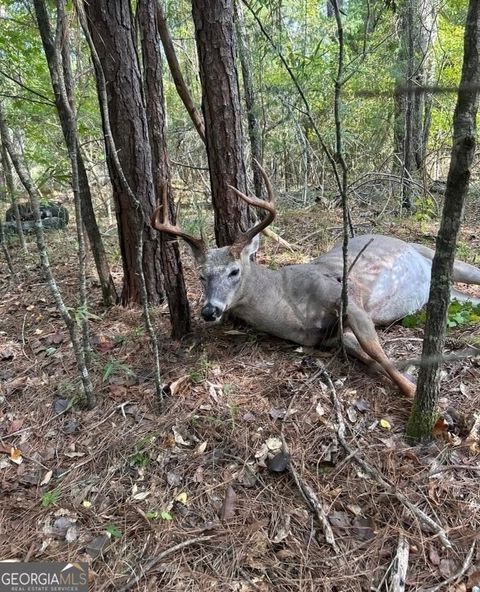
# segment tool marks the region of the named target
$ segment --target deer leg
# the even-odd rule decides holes
[[[414,397],[416,386],[402,375],[395,367],[386,355],[379,341],[373,322],[369,316],[364,310],[354,303],[350,303],[348,307],[347,323],[353,332],[364,352],[371,358],[381,366],[384,371],[398,387],[403,394],[409,397]]]
[[[362,348],[358,340],[355,336],[351,329],[346,329],[343,334],[343,343],[346,350],[347,354],[355,358],[366,365],[370,369],[378,373],[388,376],[382,366],[372,359]]]

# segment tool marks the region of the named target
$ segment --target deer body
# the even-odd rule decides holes
[[[278,270],[271,270],[250,260],[259,247],[258,234],[274,220],[275,210],[272,202],[272,189],[264,171],[260,168],[267,186],[270,202],[247,196],[232,188],[236,194],[249,204],[267,210],[266,217],[229,247],[207,249],[203,241],[187,234],[168,221],[161,222],[161,212],[165,216],[168,211],[165,192],[162,206],[157,209],[152,218],[152,226],[156,229],[182,238],[188,242],[196,259],[204,293],[202,316],[206,321],[219,321],[227,310],[262,331],[307,346],[319,346],[337,325],[340,307],[343,269],[342,248],[338,246],[308,264],[286,266]],[[350,264],[355,262],[348,277],[349,299],[344,328],[344,343],[348,351],[368,364],[375,363],[408,397],[414,394],[415,386],[399,372],[384,353],[375,330],[375,325],[390,324],[423,307],[429,298],[431,265],[434,253],[430,248],[382,235],[365,235],[350,240],[348,252]],[[480,285],[480,269],[456,260],[454,268],[454,281]],[[480,300],[455,292],[455,297],[480,303]]]

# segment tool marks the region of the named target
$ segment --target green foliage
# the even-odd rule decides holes
[[[447,323],[448,328],[464,327],[465,326],[476,325],[480,323],[480,305],[475,305],[469,301],[465,302],[461,302],[454,300],[449,304]],[[407,316],[402,320],[402,324],[404,327],[411,328],[419,327],[424,325],[426,320],[426,310],[422,309],[416,313]]]
[[[201,356],[198,361],[196,367],[188,370],[188,374],[192,382],[199,383],[203,381],[208,377],[208,373],[212,366],[212,364],[206,356]]]
[[[455,300],[450,303],[448,313],[447,326],[450,328],[465,326],[480,324],[480,305],[475,305],[470,302],[460,302]]]
[[[123,534],[123,533],[115,524],[111,523],[106,526],[105,531],[114,539],[118,539],[122,538]]]
[[[122,374],[127,377],[133,377],[135,374],[130,366],[112,357],[111,357],[105,366],[103,377],[103,381],[107,382],[110,377],[117,374]]]
[[[43,493],[41,499],[41,503],[42,507],[47,508],[51,506],[56,504],[59,500],[61,496],[61,492],[57,489],[47,491]]]

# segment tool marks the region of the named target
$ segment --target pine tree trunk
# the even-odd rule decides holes
[[[235,19],[237,35],[236,36],[239,56],[241,65],[244,95],[247,114],[248,132],[250,142],[253,176],[253,181],[255,193],[258,197],[262,196],[263,183],[261,174],[254,161],[262,163],[261,132],[257,116],[257,110],[253,82],[251,56],[241,3],[235,4]]]
[[[164,295],[161,268],[161,242],[159,234],[152,229],[148,222],[155,207],[155,194],[153,184],[151,164],[151,154],[140,70],[134,39],[135,35],[129,0],[99,0],[95,2],[84,1],[84,6],[91,36],[100,60],[105,78],[108,98],[108,110],[113,137],[121,166],[129,185],[134,191],[143,209],[145,221],[144,231],[143,265],[149,304],[157,304],[163,301]],[[124,281],[121,300],[124,305],[140,303],[139,279],[136,270],[138,244],[136,213],[127,191],[119,178],[107,144],[107,158],[115,203],[120,246],[124,275]]]
[[[161,201],[163,188],[167,185],[169,198],[170,220],[175,221],[175,211],[171,195],[171,189],[165,130],[165,108],[162,78],[163,74],[162,57],[160,51],[160,40],[156,15],[156,0],[139,0],[137,7],[137,13],[142,49],[146,109],[150,143],[152,154],[152,169],[154,185],[157,195],[157,202]],[[191,330],[190,313],[177,241],[169,240],[166,235],[161,234],[161,252],[162,266],[165,288],[168,301],[173,337],[180,338]]]
[[[227,186],[231,185],[246,193],[246,178],[243,160],[242,143],[241,113],[238,82],[235,61],[233,13],[233,0],[193,0],[192,5],[202,88],[202,109],[204,117],[212,197],[215,215],[215,232],[217,244],[221,246],[232,244],[239,233],[246,230],[249,226],[250,219],[247,207]]]
[[[436,251],[432,267],[432,277],[425,330],[422,358],[425,362],[420,369],[416,396],[407,428],[407,436],[417,440],[425,440],[430,438],[435,419],[439,390],[439,367],[445,340],[446,324],[457,238],[462,217],[464,204],[467,193],[476,143],[476,118],[478,105],[480,82],[480,10],[478,0],[470,0],[464,38],[464,58],[460,85],[453,123],[454,129],[451,159],[441,223],[436,245]]]

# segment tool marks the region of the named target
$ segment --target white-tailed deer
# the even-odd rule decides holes
[[[338,246],[308,264],[289,265],[277,270],[271,270],[251,260],[259,245],[259,233],[275,219],[272,188],[266,173],[260,168],[266,184],[269,202],[248,196],[232,187],[235,193],[248,204],[266,211],[264,219],[242,235],[230,246],[208,249],[203,241],[184,232],[169,221],[165,191],[162,205],[154,211],[151,222],[155,229],[184,239],[190,246],[197,263],[205,298],[201,313],[204,320],[212,322],[219,321],[227,310],[262,331],[307,346],[319,345],[338,323],[342,276],[342,248]],[[369,364],[376,362],[380,370],[387,374],[405,395],[413,396],[416,387],[395,368],[382,349],[374,325],[388,325],[423,307],[428,300],[432,257],[434,253],[430,248],[381,235],[366,235],[350,239],[348,252],[352,262],[360,254],[349,275],[349,299],[344,338],[347,351]],[[454,281],[480,285],[480,269],[456,260],[454,270]],[[476,303],[480,301],[455,291],[452,296],[463,300],[470,299]]]

